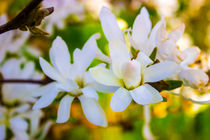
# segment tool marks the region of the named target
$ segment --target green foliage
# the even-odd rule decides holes
[[[158,49],[159,48],[155,47],[150,55],[151,56],[149,56],[152,61],[155,61],[156,59]]]
[[[183,81],[177,80],[166,80],[168,81],[164,81],[170,86],[165,90],[171,90],[181,87],[183,83]]]

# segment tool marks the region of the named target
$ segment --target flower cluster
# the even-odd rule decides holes
[[[47,120],[44,124],[39,122],[45,114],[40,109],[50,106],[54,100],[60,101],[58,106],[56,123],[63,123],[69,120],[71,112],[71,106],[76,98],[81,102],[82,109],[87,120],[96,125],[105,127],[108,125],[105,113],[102,108],[99,102],[99,96],[100,92],[113,93],[110,104],[112,110],[116,112],[124,111],[130,104],[133,100],[136,104],[145,105],[145,114],[149,114],[147,105],[154,103],[158,103],[164,100],[161,91],[175,89],[181,86],[190,87],[199,90],[204,88],[207,84],[209,79],[207,74],[203,70],[192,67],[192,65],[200,55],[200,51],[198,47],[190,47],[182,51],[177,44],[184,31],[185,26],[181,25],[167,34],[165,19],[162,17],[160,21],[152,28],[152,24],[147,9],[143,7],[137,16],[132,27],[124,31],[121,30],[114,15],[108,8],[103,7],[100,12],[99,16],[104,34],[108,42],[109,56],[104,55],[98,46],[97,41],[101,35],[97,33],[92,35],[87,41],[81,49],[75,48],[72,58],[69,49],[64,40],[59,36],[53,41],[52,46],[49,51],[50,62],[47,62],[43,57],[39,57],[39,63],[42,70],[50,82],[44,83],[43,85],[28,83],[6,83],[2,85],[0,102],[0,140],[6,139],[6,131],[11,130],[14,135],[13,139],[21,140],[36,139],[43,139],[53,122]],[[17,51],[24,43],[28,37],[27,33],[9,32],[4,34],[0,35],[0,64],[0,69],[3,79],[43,80],[43,74],[38,71],[33,61],[29,61],[23,58],[4,60],[7,52]],[[84,10],[76,0],[46,0],[44,6],[55,6],[55,15],[48,17],[46,24],[46,29],[51,31],[54,25],[63,28],[63,20],[70,14]],[[102,60],[100,64],[95,65],[91,65],[96,58]],[[0,16],[0,24],[6,22],[6,16]],[[199,102],[181,95],[186,99],[199,103],[209,103],[209,101]],[[71,9],[68,5],[72,5]],[[7,47],[3,46],[7,43]],[[78,5],[75,10],[75,5]]]
[[[180,37],[184,29],[183,25],[166,35],[165,21],[162,19],[152,28],[151,22],[146,8],[142,8],[140,13],[135,20],[132,29],[128,30],[126,35],[122,32],[118,25],[117,21],[115,17],[108,8],[103,7],[100,13],[100,18],[105,36],[109,42],[109,54],[110,64],[109,68],[102,64],[95,67],[89,68],[90,64],[95,57],[97,52],[99,52],[96,41],[99,36],[98,34],[93,35],[84,46],[82,50],[76,49],[73,54],[73,63],[71,64],[69,51],[64,41],[58,36],[54,41],[52,47],[50,50],[50,58],[52,65],[47,62],[42,58],[40,58],[40,64],[45,74],[55,81],[40,88],[34,92],[33,97],[37,97],[41,96],[34,106],[33,109],[40,109],[49,106],[59,93],[64,94],[58,109],[57,123],[61,123],[65,122],[69,119],[71,103],[77,97],[81,102],[84,113],[87,119],[94,124],[102,126],[107,126],[106,118],[102,109],[98,102],[98,95],[96,91],[110,92],[114,92],[110,105],[113,111],[120,112],[126,109],[133,99],[137,104],[146,105],[163,101],[163,98],[160,93],[152,84],[168,79],[184,80],[185,84],[194,87],[194,86],[198,87],[206,85],[208,81],[208,76],[201,70],[194,69],[188,66],[193,63],[200,53],[197,47],[191,47],[183,52],[178,49],[176,42]],[[126,42],[125,36],[129,38],[129,43]]]

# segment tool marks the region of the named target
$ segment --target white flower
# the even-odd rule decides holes
[[[184,81],[185,84],[190,86],[192,87],[199,88],[203,87],[208,84],[209,78],[207,74],[201,69],[198,69],[189,67],[190,64],[194,63],[197,58],[200,54],[200,49],[196,47],[190,47],[186,49],[182,52],[182,53],[184,57],[183,61],[180,64],[182,69],[181,70],[179,74],[179,78]]]
[[[35,71],[34,63],[32,62],[26,62],[22,59],[11,59],[7,61],[6,62],[3,66],[2,65],[1,72],[2,74],[4,79],[18,79],[23,80],[28,79],[41,80],[43,75]],[[2,89],[2,95],[4,103],[8,103],[10,104],[16,102],[34,102],[36,99],[32,97],[32,91],[37,88],[41,86],[40,85],[34,84],[28,84],[30,83],[25,84],[21,83],[22,84],[14,83],[6,83],[8,84],[3,84]],[[21,64],[24,64],[24,67],[22,68],[21,69]]]
[[[18,51],[23,44],[27,39],[29,35],[29,33],[28,32],[16,31],[12,30],[14,31],[5,32],[7,33],[0,34],[0,43],[1,41],[0,48],[0,62],[2,62],[5,57],[6,53],[9,52],[14,52]],[[7,22],[7,18],[6,15],[2,15],[1,17],[0,15],[0,25],[5,24]]]
[[[78,49],[74,50],[74,63],[70,65],[70,57],[68,49],[64,41],[58,36],[54,42],[50,51],[50,58],[53,65],[52,66],[42,58],[40,58],[40,62],[42,69],[46,75],[56,81],[44,86],[34,93],[35,97],[42,96],[36,103],[33,108],[36,109],[40,109],[45,107],[52,103],[58,94],[58,93],[62,91],[66,92],[66,94],[61,100],[58,111],[58,115],[57,122],[60,123],[66,122],[69,118],[70,114],[70,107],[73,100],[77,97],[81,102],[83,110],[88,120],[94,124],[102,126],[106,126],[107,124],[105,115],[98,101],[98,96],[96,92],[96,88],[103,88],[100,90],[109,90],[109,88],[105,88],[101,86],[97,86],[96,82],[94,81],[87,70],[88,67],[96,55],[97,49],[96,39],[99,37],[99,34],[95,34],[87,41],[82,50]]]
[[[22,113],[29,109],[29,106],[27,105],[25,105],[11,110],[7,110],[7,109],[0,106],[0,129],[1,131],[0,136],[0,140],[4,140],[6,137],[6,128],[7,128],[11,129],[14,135],[16,140],[29,140],[29,137],[27,133],[28,125],[27,121],[25,119],[18,115],[16,114]]]
[[[48,32],[52,32],[53,28],[53,26],[57,26],[59,28],[63,28],[64,26],[64,21],[69,15],[74,14],[81,15],[83,13],[84,9],[83,3],[78,1],[79,0],[44,0],[43,3],[43,4],[45,7],[49,7],[53,6],[54,7],[54,11],[50,16],[46,17],[46,22],[47,24],[46,29]]]
[[[111,107],[113,111],[120,112],[127,108],[133,98],[136,103],[143,105],[160,102],[163,100],[162,97],[158,91],[147,83],[152,82],[156,82],[164,79],[173,75],[177,70],[177,64],[173,62],[169,61],[152,65],[153,61],[142,52],[139,53],[136,59],[131,59],[129,52],[126,46],[121,40],[110,41],[109,48],[110,55],[112,62],[112,70],[107,69],[99,66],[94,68],[90,69],[91,74],[96,81],[102,84],[109,86],[115,86],[119,87],[117,91],[114,94],[111,100]]]
[[[15,140],[25,140],[34,139],[37,135],[37,133],[41,130],[43,130],[46,131],[40,134],[45,135],[49,129],[49,122],[44,125],[43,127],[44,128],[40,127],[40,120],[43,115],[43,113],[39,110],[34,111],[30,111],[30,107],[28,104],[24,104],[24,105],[16,107],[16,108],[9,109],[0,106],[0,140],[4,140],[6,137],[6,129],[10,129],[13,133],[14,135],[12,139]],[[29,121],[30,125],[28,125],[27,119],[29,119]],[[28,126],[30,126],[30,131],[28,131]],[[48,125],[47,128],[45,125]]]
[[[209,79],[207,74],[202,70],[189,67],[189,65],[194,63],[200,54],[200,49],[197,47],[189,47],[183,51],[179,50],[176,43],[179,40],[183,33],[185,28],[184,24],[183,24],[179,26],[172,31],[166,36],[166,29],[163,25],[161,30],[164,32],[159,32],[160,35],[158,36],[163,36],[163,39],[159,40],[158,41],[158,52],[157,56],[160,61],[169,61],[167,60],[173,61],[180,65],[181,66],[181,70],[178,74],[178,79],[183,80],[185,85],[186,85],[197,88],[202,87],[203,87],[207,84]]]
[[[146,8],[143,7],[140,13],[136,18],[133,25],[132,32],[132,37],[129,33],[128,35],[131,45],[137,50],[139,50],[144,53],[149,57],[153,50],[157,45],[159,39],[160,41],[161,36],[159,36],[161,31],[163,25],[164,27],[164,20],[159,21],[151,31],[151,22],[149,18],[149,15],[146,9]],[[103,7],[100,13],[100,18],[102,25],[104,33],[109,42],[113,40],[120,40],[124,42],[125,42],[122,32],[120,29],[115,17],[110,11],[108,8]]]

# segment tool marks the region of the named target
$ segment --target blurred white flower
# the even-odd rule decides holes
[[[24,62],[24,60],[22,59],[11,59],[7,61],[6,62],[3,66],[2,65],[1,72],[2,74],[4,79],[20,79],[24,80],[26,79],[41,80],[43,75],[35,71],[34,63],[32,62]],[[17,102],[15,101],[22,102],[33,102],[37,100],[31,96],[32,92],[32,91],[37,88],[41,86],[36,84],[32,84],[26,83],[28,84],[18,83],[8,83],[2,85],[2,95],[4,103],[9,103],[9,104]],[[23,63],[25,67],[21,68],[21,66]]]
[[[19,50],[21,46],[22,46],[29,36],[29,33],[27,32],[25,32],[13,30],[8,32],[7,32],[3,34],[0,34],[0,43],[1,41],[0,48],[0,61],[1,63],[3,59],[4,59],[7,52],[15,52]],[[5,24],[7,22],[7,18],[6,15],[2,15],[1,17],[0,15],[0,25]]]
[[[107,124],[106,118],[104,113],[98,101],[98,95],[95,90],[103,91],[112,90],[112,88],[110,89],[97,84],[92,78],[87,70],[88,67],[92,61],[95,57],[97,52],[97,48],[96,39],[99,38],[99,34],[95,34],[87,41],[82,50],[77,48],[74,52],[74,63],[70,65],[70,57],[69,53],[68,48],[63,40],[58,36],[53,43],[52,47],[50,50],[50,58],[53,65],[52,66],[42,58],[40,58],[40,64],[45,74],[49,77],[55,81],[47,85],[42,87],[34,93],[34,97],[42,96],[34,105],[33,109],[40,109],[46,107],[54,101],[59,92],[66,92],[66,95],[62,99],[59,106],[57,122],[60,123],[66,122],[69,118],[70,114],[70,109],[72,101],[77,97],[81,102],[83,110],[88,120],[94,124],[102,126],[106,126]]]
[[[163,25],[161,30],[164,32],[159,32],[159,35],[157,36],[162,36],[163,38],[158,40],[158,52],[157,56],[160,61],[169,61],[167,60],[173,61],[180,65],[181,69],[181,70],[178,74],[178,79],[183,80],[185,85],[186,85],[197,88],[203,87],[207,84],[209,79],[207,74],[201,69],[198,69],[190,67],[189,65],[194,63],[199,56],[200,54],[200,49],[197,47],[189,47],[185,49],[182,52],[177,46],[177,42],[181,37],[184,31],[185,26],[182,24],[172,31],[166,36],[166,27],[164,26]]]
[[[153,61],[146,55],[142,52],[138,53],[137,58],[133,59],[130,53],[125,41],[123,34],[118,25],[115,17],[108,9],[104,7],[101,11],[100,16],[101,21],[103,30],[109,42],[109,54],[110,52],[112,70],[109,70],[102,67],[96,67],[90,69],[92,75],[96,81],[102,84],[109,86],[116,86],[120,88],[115,92],[111,101],[111,109],[117,112],[123,111],[131,103],[132,99],[139,104],[145,105],[148,104],[162,101],[162,97],[158,91],[148,84],[148,82],[156,82],[162,80],[171,76],[177,71],[177,64],[173,62],[169,61],[152,65]],[[145,14],[147,9],[143,8],[143,9],[140,15],[141,17],[142,12]],[[135,25],[135,33],[139,26]]]
[[[72,14],[76,14],[80,16],[83,12],[84,10],[84,6],[82,1],[76,0],[44,0],[43,2],[43,6],[48,7],[54,6],[54,11],[50,16],[46,17],[46,20],[45,20],[47,24],[45,29],[49,32],[52,32],[54,26],[57,26],[59,28],[63,28],[64,26],[64,21],[68,16]]]
[[[41,127],[40,126],[40,120],[43,115],[43,114],[40,110],[32,111],[31,112],[30,107],[28,104],[24,104],[24,105],[16,107],[17,108],[10,108],[8,109],[4,107],[0,106],[0,140],[5,140],[6,138],[6,130],[9,129],[13,132],[14,136],[13,136],[12,140],[28,140],[33,139],[38,137],[38,132],[42,135],[37,138],[41,140],[41,136],[42,136],[42,138],[46,135],[48,130],[51,123],[48,122]],[[28,130],[29,128],[30,125],[30,131]],[[25,121],[28,120],[29,120],[29,122]],[[42,131],[43,129],[43,133]]]

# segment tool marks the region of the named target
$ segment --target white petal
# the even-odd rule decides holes
[[[41,87],[36,89],[32,92],[32,96],[34,97],[38,97],[48,93],[50,91],[52,91],[50,90],[56,88],[57,84],[56,82],[51,82],[53,83],[50,83]]]
[[[0,136],[0,140],[5,140],[6,136],[6,129],[4,125],[0,125],[0,133],[1,131]]]
[[[29,140],[29,136],[26,131],[14,130],[13,128],[12,130],[15,136],[13,139],[14,140]]]
[[[28,127],[28,125],[26,121],[27,120],[23,120],[25,119],[19,117],[15,117],[15,118],[10,119],[10,124],[12,129],[15,130],[26,131]]]
[[[82,95],[83,96],[79,96],[79,100],[80,100],[82,105],[83,111],[87,119],[92,123],[96,125],[103,126],[107,126],[107,122],[106,117],[103,110],[97,100],[96,100],[92,98],[88,98]]]
[[[142,105],[147,105],[147,104],[159,102],[163,100],[162,97],[158,91],[149,85],[148,84],[144,84],[146,85],[143,85],[131,91],[131,95],[135,102]]]
[[[58,116],[56,122],[58,123],[62,123],[66,122],[69,118],[70,116],[70,112],[71,104],[74,98],[75,97],[72,97],[68,95],[64,96],[66,97],[63,97],[59,105],[58,112]]]
[[[163,97],[161,95],[159,91],[158,91],[150,85],[148,84],[144,84],[144,85],[147,89],[153,96],[152,103],[157,103],[163,101]]]
[[[141,10],[140,14],[137,16],[134,22],[132,33],[132,39],[134,40],[135,44],[139,46],[139,49],[143,43],[147,40],[149,32],[150,32],[151,28],[151,23],[148,12],[147,11],[145,7],[144,6]]]
[[[116,91],[119,87],[113,86],[107,86],[94,82],[92,83],[87,84],[97,91],[102,92],[108,93],[112,93]]]
[[[197,47],[190,47],[186,49],[182,52],[184,56],[184,60],[181,64],[181,65],[186,66],[190,65],[190,64],[194,63],[200,54],[200,49]]]
[[[104,6],[101,10],[99,17],[102,25],[103,31],[106,37],[109,42],[113,40],[120,40],[124,42],[124,37],[122,33],[121,29],[120,29],[115,16],[111,13],[109,9],[105,7]]]
[[[62,81],[61,80],[62,78],[61,77],[55,68],[54,68],[46,61],[41,57],[39,59],[41,67],[44,73],[49,77],[54,80]]]
[[[153,61],[147,56],[143,53],[141,52],[139,52],[137,57],[136,60],[139,61],[140,64],[145,68],[149,65],[153,63]]]
[[[144,74],[144,79],[145,81],[143,82],[156,82],[162,80],[166,78],[168,78],[180,70],[179,66],[174,62],[170,61],[166,61],[164,62],[159,63],[149,66],[151,67],[146,68]]]
[[[164,19],[161,19],[154,27],[151,32],[149,40],[150,40],[151,44],[151,52],[153,51],[154,47],[158,46],[156,47],[160,46],[160,44],[165,37],[166,32],[165,21]],[[150,56],[150,53],[149,54]]]
[[[35,66],[33,62],[28,62],[30,63],[26,63],[26,65],[25,65],[23,70],[21,72],[21,77],[24,78],[31,78],[34,73],[34,70]]]
[[[97,47],[96,38],[97,40],[100,36],[100,34],[94,34],[85,44],[81,51],[77,49],[75,50],[74,55],[74,64],[77,68],[77,73],[79,74],[84,73],[90,64],[93,60],[95,58],[96,54],[98,48]]]
[[[185,26],[184,24],[183,24],[179,26],[168,34],[168,38],[173,39],[175,42],[179,40],[184,32]]]
[[[93,78],[99,83],[109,86],[120,86],[121,84],[119,80],[114,74],[112,71],[102,67],[93,67],[95,68],[91,68],[90,71]]]
[[[187,85],[198,88],[201,86],[201,87],[207,85],[208,81],[209,81],[209,77],[208,76],[203,70],[190,68],[185,68],[184,70],[183,68],[179,74],[179,76],[185,83]]]
[[[132,100],[132,98],[129,92],[128,90],[127,92],[127,90],[123,88],[119,88],[114,94],[112,97],[110,105],[112,110],[116,112],[120,112],[124,111],[131,102]]]
[[[74,80],[70,79],[64,79],[66,80],[61,83],[57,83],[56,85],[59,90],[64,91],[70,92],[71,91],[75,89],[76,88],[77,90],[78,86],[77,84]]]
[[[126,46],[126,44],[121,41],[111,41],[109,44],[109,51],[112,63],[113,72],[114,72],[116,76],[119,76],[117,77],[122,78],[122,69],[124,65],[130,61],[130,57],[128,49]]]
[[[20,59],[11,59],[9,60],[2,66],[1,71],[3,75],[4,78],[9,78],[7,79],[12,78],[22,78],[20,77],[20,73],[21,69],[20,71],[20,66],[22,62]]]
[[[141,81],[141,67],[140,63],[136,60],[133,60],[129,61],[126,65],[125,64],[123,69],[122,72],[123,76],[123,80],[125,84],[126,87],[128,88],[135,87],[139,85]]]
[[[52,48],[50,50],[50,58],[52,63],[60,73],[67,77],[70,75],[70,70],[69,72],[70,66],[70,56],[67,45],[66,44],[60,37],[57,37],[53,42]]]
[[[86,87],[82,89],[82,91],[84,95],[85,96],[89,98],[92,98],[98,100],[98,95],[96,91],[94,90],[96,89],[91,88],[93,87],[87,86]]]
[[[42,95],[38,101],[34,104],[33,109],[40,109],[46,107],[53,102],[53,101],[56,97],[59,92],[59,91],[56,86],[55,88],[53,88],[46,93]]]

